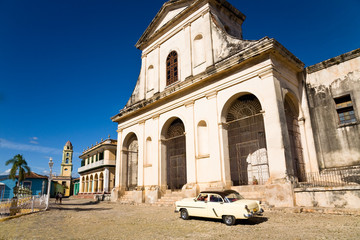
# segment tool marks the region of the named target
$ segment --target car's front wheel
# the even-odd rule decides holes
[[[180,213],[180,217],[184,220],[188,220],[189,219],[189,215],[187,210],[185,209],[181,209]]]
[[[225,224],[229,226],[234,225],[236,220],[234,216],[228,215],[224,216],[223,215],[223,220]]]

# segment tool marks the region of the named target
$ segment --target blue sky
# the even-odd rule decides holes
[[[74,147],[74,168],[73,175],[77,175],[77,168],[81,165],[78,157],[85,148],[109,135],[116,140],[116,124],[110,120],[126,103],[131,94],[140,70],[140,51],[133,47],[137,41],[165,1],[157,0],[150,1],[88,0],[0,0],[0,175],[10,168],[4,162],[19,153],[24,156],[32,170],[40,174],[47,174],[49,157],[53,157],[55,163],[54,170],[59,175],[63,145],[70,139]],[[266,36],[276,39],[308,66],[360,47],[360,0],[276,1],[260,0],[254,1],[230,0],[228,1],[248,17],[243,24],[243,35],[245,39],[259,39]]]

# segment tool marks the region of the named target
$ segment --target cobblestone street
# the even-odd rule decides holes
[[[52,202],[50,211],[36,213],[5,221],[0,223],[0,239],[210,239],[328,239],[359,239],[360,233],[360,216],[336,215],[313,213],[299,213],[265,212],[264,216],[259,218],[245,221],[237,221],[237,225],[229,227],[218,220],[194,219],[187,221],[182,220],[172,207],[164,207],[140,205],[127,205],[109,202],[96,203],[86,200],[64,199],[63,205],[56,205]]]

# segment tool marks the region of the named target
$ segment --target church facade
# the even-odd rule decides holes
[[[226,1],[214,0],[201,0],[197,1],[180,0],[166,2],[137,42],[136,47],[142,51],[142,65],[136,86],[127,104],[112,120],[118,124],[117,153],[115,175],[115,186],[112,190],[112,199],[118,199],[127,191],[133,191],[135,202],[154,202],[167,191],[181,191],[184,196],[193,196],[202,190],[234,189],[246,193],[251,197],[264,199],[270,204],[278,206],[294,206],[294,182],[307,182],[308,173],[320,172],[328,158],[318,160],[326,153],[331,153],[331,148],[325,149],[322,140],[322,129],[313,130],[321,119],[326,119],[325,113],[313,119],[317,107],[324,106],[317,101],[318,83],[317,73],[321,70],[328,69],[330,65],[305,69],[303,63],[276,40],[267,37],[253,41],[242,39],[242,26],[245,16]],[[351,161],[344,160],[343,166],[360,165],[359,149],[360,145],[356,140],[351,148],[355,153]],[[346,93],[345,99],[341,100],[343,94],[340,89],[337,96],[342,102],[358,97],[358,93]],[[345,127],[357,127],[359,117],[353,113],[354,119],[340,126]],[[351,81],[358,85],[359,78],[353,74]],[[311,89],[314,97],[308,103],[308,93]],[[352,100],[352,112],[358,112],[358,108]],[[355,52],[351,59],[359,59]],[[339,168],[340,163],[330,165]],[[352,134],[359,136],[358,130]],[[313,79],[307,84],[307,78]],[[319,154],[320,147],[324,154]],[[341,139],[338,144],[344,144]]]

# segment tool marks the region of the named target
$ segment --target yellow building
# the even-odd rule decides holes
[[[78,170],[78,172],[80,175],[80,188],[79,195],[93,195],[100,194],[109,193],[114,186],[115,178],[116,149],[117,145],[117,141],[112,139],[106,139],[86,150],[78,158],[82,159],[81,166]]]
[[[68,140],[63,149],[63,153],[61,166],[60,175],[58,176],[54,176],[52,181],[56,182],[61,185],[64,186],[63,195],[67,197],[70,196],[71,186],[72,174],[72,170],[73,166],[72,163],[73,151],[73,147],[70,141],[69,142]],[[54,191],[58,192],[57,190]]]

